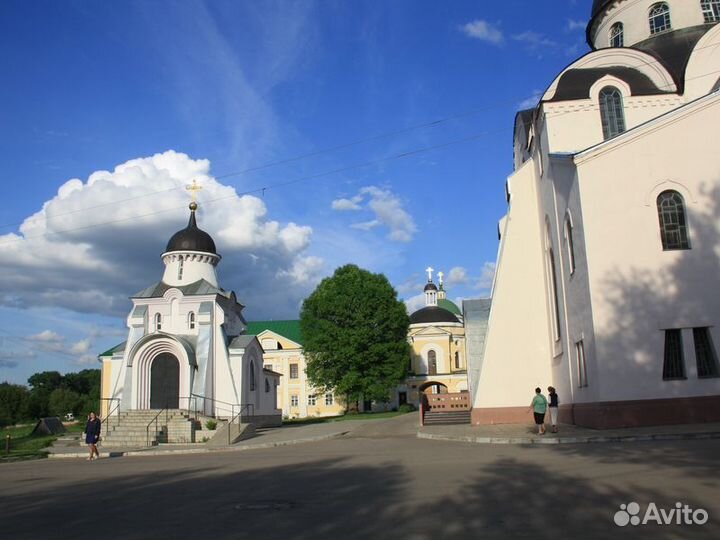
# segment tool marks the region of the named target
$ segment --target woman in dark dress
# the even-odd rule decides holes
[[[90,412],[85,431],[85,442],[89,445],[90,453],[88,460],[91,460],[99,458],[99,453],[97,448],[97,444],[99,440],[101,429],[101,423],[94,412]]]

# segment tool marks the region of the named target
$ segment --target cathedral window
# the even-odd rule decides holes
[[[195,329],[196,320],[195,317],[195,313],[191,311],[188,315],[188,325],[189,329]]]
[[[624,28],[623,23],[619,22],[611,26],[610,33],[610,47],[624,47]]]
[[[569,271],[571,275],[574,273],[576,267],[575,258],[574,247],[573,232],[573,228],[570,216],[567,216],[565,222],[565,236],[567,252],[569,268]]]
[[[649,17],[650,31],[651,35],[671,29],[670,12],[669,5],[663,1],[652,6],[649,13]]]
[[[665,331],[665,344],[664,355],[663,374],[662,376],[664,380],[681,379],[685,379],[685,371],[681,330],[679,329],[669,329]]]
[[[712,342],[708,327],[701,327],[699,328],[693,328],[693,334],[697,366],[698,377],[705,378],[720,376],[717,355]]]
[[[250,391],[254,391],[256,387],[255,372],[255,366],[253,361],[250,361],[249,368],[249,389]]]
[[[657,206],[663,250],[679,250],[690,249],[688,234],[688,229],[686,219],[683,199],[680,193],[670,190],[661,193],[657,199]]]
[[[435,350],[430,350],[428,353],[428,374],[433,375],[437,374],[437,356]]]
[[[603,134],[605,140],[609,139],[618,135],[625,131],[625,122],[622,95],[619,89],[611,86],[607,86],[602,89],[599,94],[599,105],[600,109]]]
[[[155,328],[156,331],[160,331],[162,328],[162,316],[160,313],[156,313],[154,318]]]
[[[460,356],[458,351],[455,351],[454,357],[455,363],[455,369],[460,369]]]
[[[720,21],[720,0],[701,0],[701,7],[703,14],[705,23],[712,23]]]

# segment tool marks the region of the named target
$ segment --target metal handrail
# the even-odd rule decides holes
[[[109,433],[110,423],[109,421],[115,411],[119,411],[121,400],[120,398],[100,398],[100,401],[110,401],[109,408],[112,404],[112,401],[117,401],[118,403],[107,413],[103,419],[105,425],[106,431],[106,437]],[[118,416],[116,426],[119,425],[120,419],[119,413]]]
[[[240,423],[242,423],[242,416],[243,412],[247,409],[253,412],[254,404],[240,404],[240,411],[234,416],[230,419],[227,426],[228,440],[228,445],[232,444],[231,443],[231,427],[234,423],[235,419],[240,418]],[[254,416],[254,414],[250,414],[249,416]]]
[[[190,400],[194,400],[195,406],[194,408],[195,418],[197,420],[198,409],[197,408],[197,399],[201,399],[208,400],[214,404],[219,404],[226,405],[231,407],[230,412],[230,417],[233,418],[236,416],[234,411],[236,407],[240,407],[242,404],[228,402],[204,396],[199,394],[191,393],[188,399],[188,416],[191,412],[190,407]],[[211,416],[216,417],[213,413]]]
[[[166,415],[166,422],[165,426],[167,427],[169,420],[169,413],[168,408],[166,403],[166,407],[160,410],[154,418],[150,422],[146,427],[146,446],[150,446],[149,429],[152,424],[155,423],[155,433],[157,434],[158,430],[157,429],[157,420],[164,411]]]

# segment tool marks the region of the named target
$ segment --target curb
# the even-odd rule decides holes
[[[664,441],[720,439],[720,432],[709,432],[678,434],[639,435],[560,437],[552,438],[530,437],[483,437],[442,435],[425,433],[418,431],[417,438],[431,440],[436,440],[482,444],[530,444],[543,445],[566,444],[612,443],[627,442]]]
[[[250,444],[235,446],[211,448],[195,448],[152,450],[122,450],[101,452],[101,456],[105,459],[109,458],[143,456],[160,456],[215,453],[224,452],[235,452],[251,450],[264,449],[286,446],[310,442],[322,441],[342,437],[349,432],[345,431],[326,435],[266,443]],[[67,453],[48,453],[48,459],[74,459],[87,457],[87,452]]]

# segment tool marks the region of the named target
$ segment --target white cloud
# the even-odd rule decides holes
[[[98,357],[92,354],[83,354],[71,362],[75,365],[84,366],[93,366],[98,364]]]
[[[587,25],[585,21],[579,20],[567,19],[566,31],[571,32],[578,30],[582,30],[584,31]]]
[[[43,204],[42,209],[26,219],[17,233],[0,235],[0,257],[3,261],[3,278],[0,282],[0,305],[18,308],[41,306],[59,307],[78,312],[125,315],[130,306],[127,297],[161,279],[162,266],[159,259],[171,234],[187,226],[189,197],[184,187],[196,178],[203,187],[199,197],[198,226],[212,235],[223,258],[217,269],[223,288],[235,289],[241,302],[249,307],[251,316],[295,316],[299,299],[309,292],[303,273],[297,270],[311,241],[312,228],[294,223],[283,224],[268,218],[266,204],[257,197],[237,194],[233,187],[221,184],[209,175],[210,163],[206,160],[194,160],[182,153],[168,151],[150,157],[134,159],[117,166],[111,171],[96,171],[85,182],[74,178],[59,188],[57,195]],[[52,334],[47,331],[33,337],[37,340],[60,343]]]
[[[296,283],[305,284],[315,284],[320,281],[325,264],[322,258],[314,256],[298,257],[289,270],[280,270],[280,276],[291,276]]]
[[[363,196],[356,196],[350,199],[344,198],[333,200],[331,205],[333,210],[342,211],[355,211],[360,210],[363,208],[358,204],[363,200]]]
[[[75,343],[70,347],[69,352],[72,354],[86,354],[90,349],[92,345],[89,339],[84,339]]]
[[[425,307],[425,297],[424,293],[419,293],[421,294],[416,295],[405,300],[407,311],[410,314],[424,307]]]
[[[369,220],[371,221],[361,222],[351,224],[351,227],[356,229],[368,231],[377,227],[381,225],[381,222],[378,220]]]
[[[477,19],[466,24],[460,27],[461,31],[469,37],[491,43],[497,45],[503,43],[504,39],[502,31],[485,20]]]
[[[468,277],[466,268],[460,267],[453,267],[449,272],[446,278],[446,281],[449,286],[464,284],[468,282]]]
[[[474,288],[478,290],[486,290],[491,288],[495,276],[496,264],[493,262],[485,262],[481,270],[480,276],[475,283]]]
[[[532,31],[526,31],[519,34],[512,35],[512,39],[525,44],[528,50],[535,52],[544,49],[549,49],[558,47],[558,43],[545,36],[544,34]]]
[[[373,215],[373,219],[354,223],[349,226],[357,230],[369,231],[383,226],[389,230],[388,239],[399,242],[410,242],[417,231],[417,227],[411,215],[403,208],[403,204],[400,198],[389,190],[375,186],[367,186],[362,188],[358,194],[349,199],[336,199],[332,204],[334,210],[369,210]],[[351,209],[350,205],[354,205]]]
[[[31,335],[26,338],[30,341],[50,343],[48,342],[60,342],[64,341],[64,338],[55,332],[49,330],[45,330],[37,334]]]

